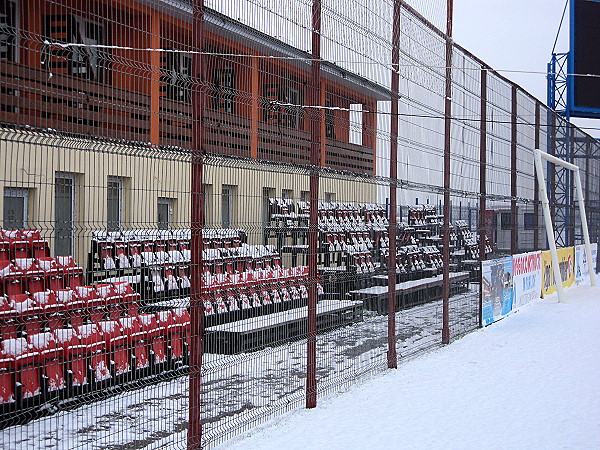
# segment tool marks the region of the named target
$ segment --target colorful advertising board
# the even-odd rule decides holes
[[[501,258],[501,259],[485,261],[482,262],[482,326],[486,326],[506,316],[513,308],[513,261],[512,257]]]
[[[541,252],[536,252],[526,253],[513,256],[513,281],[514,291],[513,310],[528,303],[532,300],[540,298],[542,283],[542,263]]]
[[[576,245],[575,248],[575,279],[577,284],[581,284],[585,282],[589,282],[589,270],[587,258],[584,245]],[[597,243],[591,244],[592,261],[595,263],[597,260]]]
[[[574,265],[575,267],[575,251],[574,247],[567,247],[556,250],[559,262],[559,266],[561,277],[563,281],[562,286],[565,288],[573,285],[575,280]],[[556,287],[550,251],[542,251],[542,298],[555,292],[556,292]]]

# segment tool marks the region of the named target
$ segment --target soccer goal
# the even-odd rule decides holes
[[[578,166],[569,163],[539,150],[534,150],[534,156],[537,176],[539,181],[539,190],[542,203],[546,229],[551,255],[555,281],[559,302],[563,302],[564,296],[555,239],[550,210],[543,165],[542,160],[555,164],[572,171],[574,176],[578,202],[586,255],[590,274],[590,279],[592,286],[596,286],[596,278],[593,268],[592,256],[583,194],[580,175]]]

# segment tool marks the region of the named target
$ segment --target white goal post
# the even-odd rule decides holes
[[[551,255],[555,281],[559,302],[562,302],[564,298],[562,283],[552,222],[542,160],[558,165],[572,171],[574,176],[583,235],[591,282],[592,286],[596,286],[596,280],[591,250],[583,193],[581,185],[581,180],[578,166],[571,164],[545,152],[535,149],[534,154],[535,164],[538,181],[540,196],[542,203],[546,229]]]

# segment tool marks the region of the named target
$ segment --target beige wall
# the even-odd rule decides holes
[[[41,230],[54,252],[55,204],[55,175],[60,172],[75,175],[75,232],[74,255],[79,265],[86,266],[93,231],[106,230],[107,216],[107,183],[109,177],[119,177],[123,180],[122,199],[122,229],[157,229],[158,198],[172,198],[174,203],[172,228],[189,228],[191,167],[186,153],[135,148],[81,139],[42,136],[24,132],[0,132],[0,154],[5,166],[0,171],[0,189],[3,193],[5,188],[27,188],[29,193],[28,210],[28,226]],[[251,243],[262,242],[263,188],[271,188],[276,197],[281,197],[283,190],[290,190],[294,199],[299,200],[303,191],[309,191],[309,179],[307,175],[284,171],[274,166],[266,170],[257,170],[260,166],[249,164],[242,168],[211,159],[205,166],[203,179],[207,193],[205,227],[221,227],[221,194],[223,185],[233,186],[235,194],[233,205],[233,226],[246,229]],[[323,200],[326,193],[333,193],[337,202],[376,202],[376,185],[361,182],[322,178],[319,199]],[[0,198],[0,210],[3,214],[3,194]]]

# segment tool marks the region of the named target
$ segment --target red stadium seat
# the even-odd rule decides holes
[[[34,351],[39,353],[42,366],[42,373],[45,377],[47,381],[47,385],[48,393],[66,388],[65,367],[65,361],[63,349],[56,346],[55,338],[53,334],[49,332],[44,333],[34,334],[28,336],[28,340]]]
[[[45,240],[38,239],[34,239],[31,244],[32,250],[32,257],[36,258],[49,257],[50,253],[48,242]]]
[[[55,313],[63,309],[63,305],[59,302],[57,297],[54,291],[48,290],[32,293],[32,298],[39,307],[43,308],[44,312],[46,315]]]
[[[186,308],[180,308],[172,310],[171,321],[171,325],[169,325],[167,329],[169,337],[171,349],[171,355],[173,359],[179,359],[185,357],[189,338],[189,329],[190,317]]]
[[[0,405],[10,404],[16,402],[15,366],[15,362],[13,358],[9,358],[3,355],[0,355]]]
[[[73,289],[80,286],[84,285],[84,274],[82,268],[77,268],[76,270],[70,271],[65,274],[64,279],[65,287]]]
[[[9,241],[1,237],[0,238],[0,262],[5,261],[10,261],[10,245]]]
[[[149,355],[148,341],[146,338],[146,333],[143,331],[138,318],[134,316],[120,318],[119,321],[123,330],[123,335],[127,337],[128,344],[135,362],[135,369],[139,370],[149,367],[150,362]]]
[[[114,246],[115,252],[115,258],[119,268],[122,269],[126,268],[130,268],[131,266],[127,252],[127,244],[123,242],[115,242]]]
[[[29,241],[21,239],[19,240],[15,240],[10,242],[10,255],[12,260],[18,259],[31,258],[31,247]]]
[[[2,342],[2,350],[4,355],[14,359],[15,368],[16,382],[21,384],[22,392],[22,398],[27,399],[41,395],[41,381],[39,353],[32,351],[24,338],[18,338],[16,339],[7,339]]]
[[[100,382],[111,378],[110,366],[107,349],[107,345],[96,324],[92,323],[93,324],[82,325],[75,328],[81,340],[81,344],[87,348],[87,355],[89,355],[90,361],[90,366],[92,371],[94,382]]]
[[[55,291],[62,289],[65,287],[65,281],[64,274],[59,271],[55,272],[53,272],[49,275],[48,280],[47,287],[52,290]]]
[[[76,327],[85,324],[88,316],[87,309],[83,310],[69,310],[67,314],[67,318],[72,327]]]
[[[9,317],[5,312],[0,313],[0,317],[4,317],[0,321],[0,339],[10,339],[19,337],[18,334],[19,326],[19,322],[13,318]]]
[[[40,234],[39,230],[33,229],[22,229],[18,231],[19,238],[20,237],[30,241],[36,240],[41,238],[41,234]]]
[[[57,346],[62,348],[66,359],[67,369],[72,375],[72,384],[76,387],[88,384],[88,380],[87,369],[88,367],[86,346],[80,344],[80,339],[73,328],[62,328],[58,329],[54,329],[53,332]]]
[[[90,310],[94,308],[100,308],[105,306],[106,302],[105,298],[99,297],[96,289],[92,286],[79,286],[74,289],[79,298],[84,304],[86,309]]]
[[[114,248],[112,243],[108,242],[98,242],[100,256],[103,262],[103,269],[107,270],[111,270],[116,269],[116,266],[114,258]]]
[[[126,295],[133,294],[134,292],[132,287],[130,283],[126,281],[119,281],[121,282],[116,282],[112,283],[113,285],[114,290],[116,294],[125,296]]]
[[[106,299],[115,295],[116,295],[115,289],[114,288],[112,284],[108,283],[102,283],[104,284],[100,284],[96,285],[97,297]]]
[[[111,359],[114,363],[114,367],[115,375],[118,376],[131,371],[130,358],[130,349],[127,337],[122,335],[120,322],[113,320],[104,321],[98,322],[98,326],[102,332],[104,339],[111,353]]]
[[[55,259],[58,267],[61,271],[65,272],[69,272],[76,271],[80,269],[75,263],[73,256],[68,255],[66,256],[57,256]]]
[[[106,315],[106,311],[105,307],[97,307],[93,308],[88,308],[87,311],[87,315],[89,319],[89,321],[93,323],[102,321],[105,319]]]
[[[159,326],[156,316],[153,314],[142,314],[138,316],[143,332],[145,332],[150,344],[150,352],[153,357],[155,365],[164,363],[167,359],[167,341],[166,330],[162,327]]]
[[[141,244],[138,242],[128,242],[129,255],[131,260],[131,266],[135,268],[141,267],[142,260],[141,255]]]

